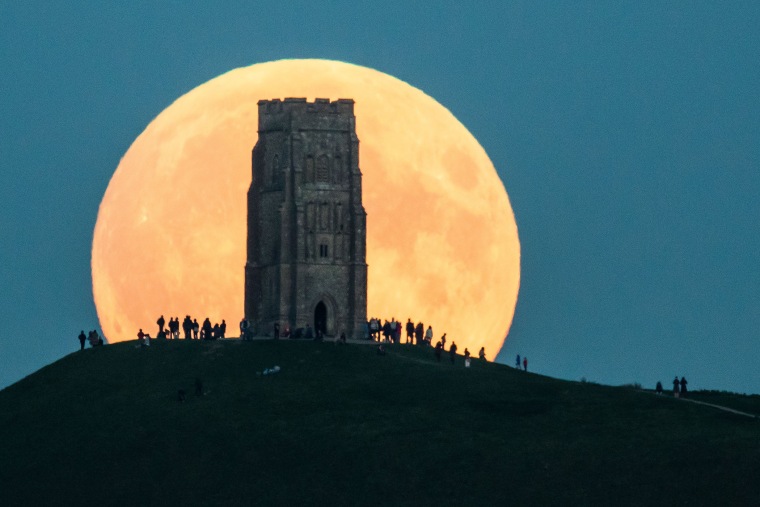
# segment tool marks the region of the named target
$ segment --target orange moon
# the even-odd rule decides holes
[[[520,247],[515,219],[505,188],[483,147],[447,109],[420,90],[392,76],[365,67],[329,60],[280,60],[232,70],[189,91],[160,113],[130,146],[111,179],[99,209],[92,245],[92,278],[94,299],[103,332],[110,342],[134,339],[139,328],[154,335],[158,316],[208,318],[213,322],[226,319],[230,335],[235,335],[243,312],[246,229],[246,193],[251,180],[251,151],[257,139],[257,102],[262,99],[297,97],[355,99],[356,128],[360,142],[359,163],[363,176],[363,200],[367,215],[368,316],[419,321],[434,328],[435,341],[445,332],[462,353],[467,346],[474,355],[483,345],[490,360],[500,351],[513,318],[520,281]]]

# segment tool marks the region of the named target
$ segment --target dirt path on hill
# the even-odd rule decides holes
[[[760,419],[760,416],[753,414],[741,411],[725,406],[715,404],[692,399],[688,398],[673,398],[669,396],[665,396],[666,398],[673,399],[677,401],[688,402],[701,405],[710,407],[734,414],[752,418],[755,419]],[[656,394],[652,392],[648,394]]]
[[[691,399],[689,398],[679,398],[679,401],[684,401],[702,405],[712,407],[723,411],[756,419],[759,417],[757,415],[744,412],[728,407],[705,402]]]

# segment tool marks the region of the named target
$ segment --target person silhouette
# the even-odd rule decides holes
[[[520,369],[521,365],[521,358],[519,354],[517,354],[516,359],[516,368],[519,369]]]
[[[685,377],[681,377],[680,384],[680,393],[681,397],[685,397],[687,393],[687,383],[688,383]]]
[[[449,353],[450,353],[450,359],[452,364],[456,363],[455,362],[456,354],[457,350],[457,346],[455,342],[452,342]]]
[[[480,360],[486,360],[485,350],[484,347],[481,347],[481,348],[478,355]]]
[[[528,372],[528,362],[527,357],[524,357],[523,360],[523,365],[524,371]]]
[[[84,350],[85,346],[85,342],[87,338],[83,330],[82,330],[79,335],[78,338],[80,342],[80,350]]]
[[[157,336],[164,332],[165,320],[163,315],[161,315],[156,322],[158,326],[158,332]]]
[[[659,395],[663,394],[663,387],[661,382],[659,380],[656,384],[656,393]]]
[[[679,390],[680,386],[680,382],[677,376],[676,376],[673,381],[673,396],[676,398],[680,397],[679,396],[680,391]]]

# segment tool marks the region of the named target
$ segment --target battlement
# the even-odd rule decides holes
[[[334,101],[324,98],[317,98],[312,102],[308,102],[306,98],[286,98],[284,99],[260,100],[258,104],[259,120],[259,132],[272,131],[280,131],[293,129],[306,130],[328,130],[353,131],[354,113],[354,101],[350,99],[338,99]]]
[[[354,99],[339,99],[332,101],[326,98],[317,98],[312,102],[308,102],[306,98],[286,98],[283,100],[278,99],[266,100],[260,100],[258,103],[260,115],[275,114],[287,112],[324,113],[354,115]]]

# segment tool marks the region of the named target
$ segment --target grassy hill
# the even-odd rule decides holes
[[[379,357],[371,346],[282,341],[200,343],[179,341],[159,343],[147,350],[125,343],[76,352],[0,392],[0,505],[324,505],[335,506],[390,505],[482,506],[499,505],[755,505],[760,503],[760,481],[754,480],[760,461],[760,420],[631,389],[561,381],[477,360],[470,369],[434,360],[431,350],[398,345]],[[740,404],[736,408],[760,414],[760,398],[698,392],[710,403]],[[203,380],[204,396],[194,396],[194,378]],[[259,373],[276,364],[282,371],[271,376]],[[178,389],[188,392],[185,402],[178,402]]]

